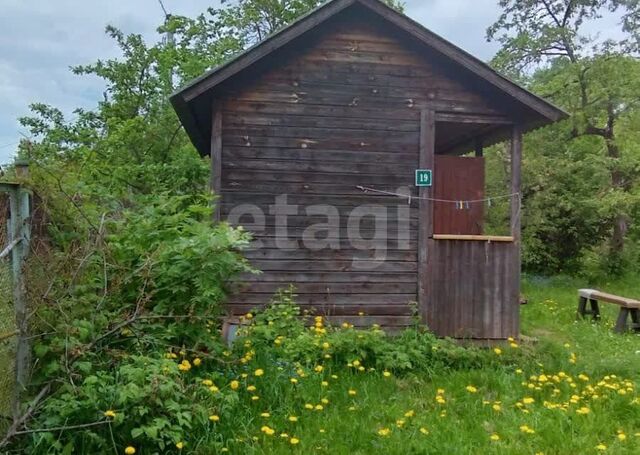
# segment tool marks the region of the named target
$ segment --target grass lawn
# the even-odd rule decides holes
[[[640,337],[636,335],[617,335],[610,331],[618,308],[605,304],[603,319],[598,325],[587,321],[576,322],[577,288],[585,284],[574,280],[527,278],[523,286],[530,303],[522,308],[522,332],[525,338],[516,345],[504,344],[499,354],[489,349],[487,367],[398,376],[377,371],[358,372],[357,366],[339,366],[335,371],[310,372],[293,385],[282,367],[266,364],[264,377],[244,379],[238,394],[239,400],[247,400],[245,415],[221,416],[208,435],[194,435],[183,450],[208,454],[215,440],[230,453],[418,454],[422,453],[447,454],[564,454],[595,453],[640,454],[640,405],[637,388],[640,377]],[[640,294],[640,288],[632,283],[612,283],[602,287],[608,291],[636,297]],[[244,392],[248,384],[256,384],[257,391]],[[251,395],[265,396],[251,402]]]

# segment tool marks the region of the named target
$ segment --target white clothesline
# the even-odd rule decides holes
[[[454,200],[444,199],[425,197],[413,196],[409,194],[396,193],[362,186],[356,186],[356,188],[366,193],[370,192],[392,196],[394,196],[405,199],[412,200],[425,200],[435,202],[462,204],[478,203],[485,202],[490,202],[497,199],[512,198],[520,195],[520,192],[489,197],[481,199],[469,200]]]

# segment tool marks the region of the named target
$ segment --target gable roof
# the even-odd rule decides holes
[[[441,37],[405,15],[396,11],[379,0],[330,0],[297,20],[288,26],[268,37],[229,61],[207,72],[187,84],[171,95],[170,100],[192,142],[202,155],[209,155],[211,124],[211,112],[203,114],[194,107],[200,98],[205,98],[214,88],[278,50],[353,5],[358,4],[378,15],[430,48],[436,51],[511,98],[516,102],[535,112],[540,119],[530,126],[537,126],[567,118],[568,114],[551,103],[527,90],[498,73],[487,64]]]

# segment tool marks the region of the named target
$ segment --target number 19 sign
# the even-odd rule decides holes
[[[432,170],[428,169],[417,169],[415,172],[415,185],[418,187],[428,187],[432,186]]]

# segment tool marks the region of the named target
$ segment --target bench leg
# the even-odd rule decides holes
[[[599,320],[600,318],[600,311],[598,301],[593,299],[590,299],[591,311],[593,321],[594,320]]]
[[[627,321],[629,314],[630,313],[628,308],[621,307],[620,310],[616,324],[615,329],[616,333],[621,333],[626,332],[627,328]]]
[[[577,318],[583,318],[587,315],[592,315],[593,320],[600,320],[600,311],[598,301],[594,299],[588,299],[585,297],[579,297],[578,307],[577,314]],[[587,310],[587,303],[589,304],[590,310]]]
[[[640,332],[640,310],[636,309],[630,309],[631,318],[632,322],[632,327],[634,331],[639,332]]]
[[[586,309],[587,299],[584,297],[580,296],[579,299],[577,313],[577,318],[584,318],[584,317],[586,313]]]

